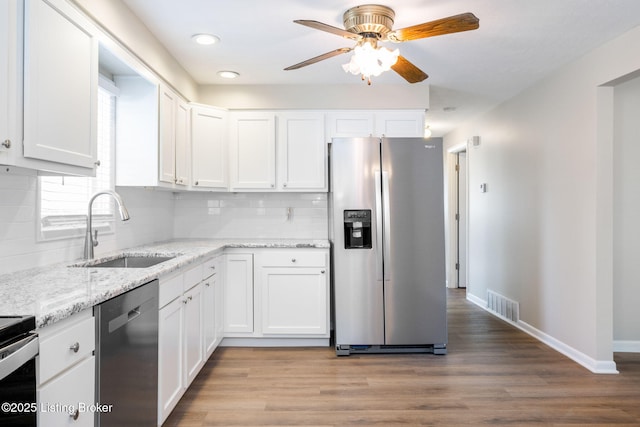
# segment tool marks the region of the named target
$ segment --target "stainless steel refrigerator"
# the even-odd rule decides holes
[[[330,144],[330,231],[332,244],[334,316],[336,354],[392,352],[430,352],[445,355],[447,342],[442,147],[441,141],[418,138],[336,138]]]

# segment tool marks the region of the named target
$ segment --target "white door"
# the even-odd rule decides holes
[[[463,152],[458,153],[457,194],[458,234],[458,259],[457,263],[458,267],[458,288],[467,288],[467,154],[464,150]]]

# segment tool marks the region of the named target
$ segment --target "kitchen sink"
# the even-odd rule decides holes
[[[102,268],[147,268],[172,259],[176,256],[147,256],[123,255],[123,256],[105,261],[99,262],[90,262],[77,265],[75,266],[79,267]]]

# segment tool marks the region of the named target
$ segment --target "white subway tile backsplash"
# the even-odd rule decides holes
[[[115,233],[100,235],[96,254],[174,238],[247,238],[328,239],[327,193],[175,193],[135,188],[119,187],[115,190],[121,195],[132,217],[127,222],[115,221]],[[33,172],[0,174],[0,274],[62,262],[71,262],[81,257],[83,249],[83,237],[50,241],[37,241],[36,235],[37,207],[37,178]]]

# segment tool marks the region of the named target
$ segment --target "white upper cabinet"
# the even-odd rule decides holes
[[[360,111],[348,111],[333,111],[327,114],[326,127],[326,133],[327,141],[331,141],[332,138],[355,137],[366,137],[371,136],[380,137],[384,136],[389,137],[422,137],[424,132],[424,110],[382,110]]]
[[[15,68],[17,64],[16,57],[17,42],[16,15],[17,2],[13,1],[4,1],[0,3],[0,153],[10,148],[12,144],[17,142],[15,132],[15,125],[14,121],[11,117],[12,112],[15,112],[16,106],[16,79],[17,75]]]
[[[227,110],[196,104],[191,104],[191,124],[192,180],[193,188],[224,191],[228,191],[227,150],[227,137],[228,115]]]
[[[24,57],[24,157],[32,158],[87,168],[91,175],[96,159],[97,135],[98,42],[96,30],[87,19],[65,1],[59,0],[26,0],[25,4]]]
[[[160,154],[159,165],[159,181],[180,186],[188,186],[189,166],[189,105],[168,87],[161,85],[159,99],[159,150]]]
[[[128,75],[116,75],[113,80],[120,91],[116,111],[116,186],[145,186],[172,189],[188,188],[190,171],[190,109],[187,103],[171,90],[142,76]]]
[[[324,136],[324,114],[315,112],[290,112],[277,114],[278,156],[277,168],[278,172],[278,190],[285,191],[327,191],[327,146]]]
[[[355,137],[365,137],[372,136],[374,132],[374,117],[371,112],[363,111],[335,111],[327,114],[326,123],[326,137],[329,142],[332,138]]]
[[[230,186],[232,191],[255,191],[274,190],[276,182],[275,139],[275,114],[266,112],[231,112],[230,117]]]
[[[401,111],[383,111],[375,112],[374,119],[375,126],[374,135],[378,136],[395,137],[423,137],[424,133],[424,118],[425,112],[422,110],[403,110]]]

